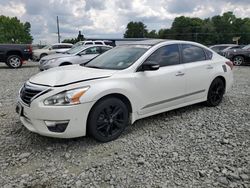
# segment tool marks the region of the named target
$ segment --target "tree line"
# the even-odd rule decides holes
[[[0,43],[13,43],[20,44],[24,43],[27,44],[31,44],[33,40],[33,39],[30,33],[31,25],[29,22],[22,23],[17,17],[9,17],[1,15],[0,18]]]
[[[238,18],[231,12],[225,12],[222,16],[218,15],[212,17],[204,19],[181,16],[175,18],[170,28],[163,28],[158,31],[154,30],[149,31],[146,25],[142,22],[128,22],[126,30],[124,34],[124,38],[153,38],[168,39],[183,40],[194,41],[208,45],[213,44],[234,43],[233,39],[240,37],[239,42],[241,44],[250,44],[250,18]]]

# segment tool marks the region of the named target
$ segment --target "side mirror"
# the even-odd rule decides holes
[[[52,50],[52,48],[49,48],[49,50]]]
[[[160,66],[157,62],[153,61],[145,61],[141,66],[138,71],[154,71],[159,69],[160,67]]]

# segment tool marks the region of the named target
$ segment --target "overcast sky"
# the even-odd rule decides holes
[[[24,22],[27,21],[31,23],[31,32],[34,39],[34,43],[38,43],[40,41],[43,43],[52,43],[57,41],[56,29],[56,16],[59,15],[60,25],[60,30],[62,39],[76,37],[79,30],[83,33],[85,37],[110,38],[119,38],[123,36],[126,26],[129,21],[141,21],[145,23],[150,30],[164,28],[169,28],[174,18],[180,15],[205,18],[220,14],[227,11],[232,11],[239,17],[250,17],[250,0],[0,0],[0,14],[7,16],[16,16]]]

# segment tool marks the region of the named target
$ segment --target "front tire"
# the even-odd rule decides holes
[[[22,65],[22,60],[20,56],[16,55],[10,55],[7,59],[7,60],[6,64],[11,68],[15,69],[16,68],[20,68]]]
[[[235,56],[233,59],[233,63],[235,66],[239,66],[243,64],[244,64],[244,57],[240,56]]]
[[[210,106],[214,107],[220,104],[223,98],[223,96],[225,92],[225,85],[221,78],[216,78],[211,84],[208,92],[207,101],[207,105]]]
[[[41,59],[46,56],[49,55],[44,53],[40,55],[40,59]]]
[[[91,135],[97,140],[101,142],[108,142],[114,140],[120,136],[128,124],[129,122],[129,114],[128,110],[126,106],[122,101],[117,98],[111,97],[100,100],[97,104],[95,104],[90,113],[88,120],[88,130],[90,134]]]

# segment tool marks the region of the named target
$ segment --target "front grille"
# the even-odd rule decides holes
[[[35,87],[32,83],[32,85],[28,83],[27,84],[26,82],[20,91],[20,97],[23,102],[29,106],[32,101],[33,97],[34,97],[43,92],[45,89],[44,87],[36,86]]]

